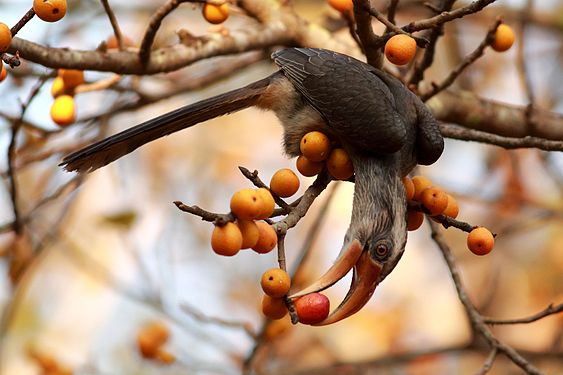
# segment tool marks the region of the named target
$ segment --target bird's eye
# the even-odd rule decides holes
[[[376,244],[376,245],[373,249],[372,253],[374,257],[375,258],[380,261],[387,259],[390,254],[390,245],[385,242],[380,242]]]

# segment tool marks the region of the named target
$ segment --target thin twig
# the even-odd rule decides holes
[[[450,11],[449,10],[455,1],[447,1],[452,4],[446,10],[444,6],[440,8],[439,14],[433,17],[418,21],[412,22],[402,28],[405,32],[410,33],[427,29],[435,28],[455,19],[458,19],[470,14],[477,13],[487,6],[496,1],[497,0],[477,0],[479,1],[474,1],[467,6]]]
[[[404,34],[409,36],[415,40],[417,44],[420,48],[424,48],[428,45],[429,41],[427,39],[415,36],[409,33],[398,27],[393,23],[391,22],[382,14],[374,7],[368,5],[366,10],[370,15],[374,17],[386,26],[387,30],[393,31],[392,33],[386,32],[386,36],[382,38],[385,40],[396,34]]]
[[[493,348],[490,352],[482,367],[476,374],[477,375],[484,375],[489,372],[492,367],[493,363],[497,356],[498,352],[498,351],[497,347],[493,347]]]
[[[502,22],[499,18],[488,31],[484,39],[475,50],[464,58],[457,67],[453,69],[447,77],[439,84],[433,84],[430,90],[420,95],[422,100],[426,101],[432,97],[450,86],[462,72],[484,54],[485,49],[489,46],[494,39],[495,32]]]
[[[442,235],[438,230],[438,225],[432,221],[428,221],[431,229],[431,234],[432,238],[438,246],[441,251],[449,270],[457,292],[458,297],[464,308],[468,318],[475,333],[478,334],[487,341],[491,348],[496,348],[507,356],[510,360],[523,369],[526,373],[534,375],[544,374],[524,358],[515,350],[511,347],[503,343],[496,338],[484,322],[482,317],[472,303],[462,283],[456,260],[454,256]]]
[[[432,23],[432,28],[428,36],[429,43],[424,52],[422,59],[416,64],[411,76],[408,80],[408,86],[412,85],[417,86],[419,82],[424,79],[424,73],[433,63],[437,43],[441,35],[443,35],[443,24]],[[441,0],[436,13],[441,13],[449,11],[453,6],[456,0]],[[403,27],[404,30],[410,32],[414,31],[407,27]]]
[[[173,201],[177,208],[183,211],[199,217],[204,221],[212,222],[216,225],[224,225],[229,222],[233,222],[237,219],[231,214],[220,214],[211,212],[203,209],[195,205],[191,206],[186,205],[180,201]]]
[[[101,0],[103,6],[106,13],[107,14],[111,24],[117,43],[119,50],[123,50],[124,47],[123,42],[123,38],[121,30],[118,22],[114,12],[110,5],[108,0]]]
[[[543,318],[547,316],[563,312],[563,303],[556,305],[550,304],[547,308],[537,313],[527,317],[514,319],[508,319],[504,320],[491,318],[487,317],[483,317],[484,323],[492,325],[502,325],[525,324],[534,322]]]
[[[274,192],[270,190],[268,186],[259,178],[257,169],[250,173],[250,170],[242,166],[237,167],[243,175],[253,183],[256,187],[260,188],[264,188],[269,190],[277,205],[283,209],[285,213],[289,213],[294,208],[286,202]]]
[[[189,315],[200,322],[214,324],[226,327],[242,329],[248,336],[255,340],[257,339],[257,335],[252,328],[252,325],[249,323],[227,320],[218,317],[214,317],[208,316],[197,310],[193,307],[184,302],[179,305],[183,312]]]
[[[474,129],[469,129],[458,125],[441,123],[440,126],[440,130],[443,136],[445,137],[467,141],[473,141],[495,145],[507,149],[530,148],[536,148],[547,151],[563,151],[563,141],[548,140],[543,138],[528,136],[520,138],[511,137],[507,137],[478,130]]]

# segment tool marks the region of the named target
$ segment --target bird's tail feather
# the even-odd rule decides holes
[[[131,152],[141,146],[156,139],[195,125],[201,122],[246,108],[255,104],[274,76],[270,76],[242,88],[238,89],[185,106],[125,130],[66,156],[60,164],[68,171],[76,171],[80,173],[91,172],[110,163]]]

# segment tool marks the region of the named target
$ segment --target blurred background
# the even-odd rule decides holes
[[[209,245],[213,225],[178,210],[171,202],[179,200],[211,211],[227,213],[232,192],[252,185],[238,172],[238,165],[257,171],[266,182],[278,168],[295,168],[295,162],[282,155],[281,127],[273,114],[251,109],[211,121],[159,140],[82,179],[56,166],[72,140],[75,148],[88,133],[112,134],[175,108],[247,84],[276,70],[265,54],[254,52],[236,56],[209,59],[171,73],[142,77],[123,77],[115,88],[75,96],[79,122],[61,131],[49,118],[51,80],[47,80],[26,112],[25,119],[35,130],[23,129],[16,145],[18,203],[25,221],[25,236],[17,236],[5,225],[14,220],[4,150],[0,159],[4,188],[0,190],[0,251],[2,324],[0,334],[0,374],[40,374],[42,361],[53,360],[77,374],[237,374],[243,368],[258,374],[475,374],[489,353],[483,342],[473,342],[470,327],[441,254],[430,237],[427,224],[409,235],[405,255],[365,308],[347,320],[329,327],[292,326],[288,318],[269,325],[260,313],[260,275],[278,264],[275,252],[263,256],[247,250],[231,258],[216,256]],[[489,256],[478,257],[466,250],[466,234],[453,228],[443,231],[460,267],[462,279],[475,306],[485,317],[510,318],[528,316],[563,300],[563,154],[527,149],[512,151],[476,143],[447,140],[444,155],[435,165],[417,170],[459,199],[461,220],[488,227],[498,235],[495,248]],[[481,13],[448,24],[427,80],[440,80],[481,41],[497,15],[514,28],[518,36],[515,47],[503,55],[490,50],[461,76],[455,86],[504,103],[527,105],[530,97],[516,59],[522,52],[536,107],[563,113],[563,3],[555,1],[535,1],[530,13],[527,1],[498,1]],[[285,239],[289,268],[293,268],[304,250],[309,254],[298,276],[301,282],[317,278],[337,256],[350,218],[353,184],[334,181]],[[93,50],[113,33],[99,1],[69,1],[68,15],[55,25],[33,19],[17,36],[45,45]],[[548,374],[563,373],[563,314],[557,314],[529,324],[492,327],[493,332]],[[53,71],[24,61],[0,86],[0,148],[8,149],[11,123],[40,77]],[[221,31],[202,20],[200,7],[185,3],[167,17],[158,33],[155,47],[176,43],[179,28],[198,36]],[[161,2],[112,0],[112,5],[125,35],[138,44],[149,19]],[[137,350],[137,335],[149,322],[161,322],[171,333],[165,347],[177,360],[172,365],[144,359]],[[347,27],[324,1],[295,0],[295,11],[311,22],[334,25],[334,37],[353,44]],[[31,1],[0,1],[0,21],[13,26],[31,6]],[[402,1],[397,18],[399,26],[428,15],[420,1]],[[490,374],[518,374],[523,371],[500,356]],[[349,276],[326,293],[335,307],[344,296],[350,281]],[[234,12],[224,26],[227,30],[249,26],[249,18]],[[127,111],[118,108],[136,102],[141,94],[162,100]],[[112,74],[86,71],[87,82],[105,79]],[[25,271],[18,275],[13,253],[25,260]],[[314,180],[302,177],[300,193]],[[313,236],[311,230],[320,222],[320,232]],[[386,1],[372,1],[385,10]]]

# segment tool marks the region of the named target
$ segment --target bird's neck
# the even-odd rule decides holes
[[[355,187],[351,223],[362,223],[372,226],[384,226],[395,234],[398,238],[403,236],[406,231],[406,202],[404,189],[402,184],[400,163],[397,157],[391,156],[380,158],[369,157],[362,155],[352,155],[355,173]],[[373,230],[379,230],[374,227]]]

